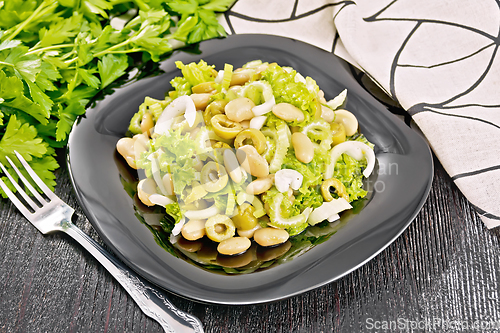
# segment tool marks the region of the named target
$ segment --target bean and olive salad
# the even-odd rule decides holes
[[[145,206],[161,206],[174,219],[173,223],[158,223],[170,236],[170,243],[184,244],[207,238],[216,244],[217,252],[224,256],[240,256],[253,246],[268,248],[285,244],[290,237],[300,234],[310,226],[337,221],[340,213],[352,208],[351,204],[368,194],[363,188],[363,178],[371,175],[375,162],[373,146],[358,130],[358,121],[352,113],[342,108],[346,100],[346,90],[327,102],[323,92],[312,78],[303,76],[292,68],[258,60],[252,61],[235,70],[228,63],[219,71],[202,60],[198,63],[176,63],[183,75],[170,81],[174,90],[170,90],[163,101],[147,97],[129,124],[129,136],[119,140],[115,148],[131,168],[144,170],[146,177],[137,184],[137,196]]]

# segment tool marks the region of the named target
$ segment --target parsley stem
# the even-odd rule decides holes
[[[66,61],[64,63],[68,65],[73,63],[79,59],[78,56],[74,58]]]
[[[129,39],[130,40],[126,40],[120,43],[110,47],[102,51],[95,54],[94,53],[94,57],[98,57],[106,54],[121,47],[125,46],[129,44],[131,40]]]
[[[136,49],[120,50],[106,52],[109,54],[120,54],[127,53],[140,52],[145,50],[138,48],[134,48]]]
[[[9,41],[13,39],[15,37],[29,24],[45,9],[48,7],[46,6],[51,6],[55,8],[51,2],[49,1],[43,1],[36,9],[28,18],[18,25],[17,29],[5,39],[5,41]],[[54,4],[57,6],[57,3]]]
[[[15,67],[13,64],[1,61],[0,60],[0,65],[10,66],[11,67]]]
[[[37,49],[36,45],[35,47],[34,47],[25,54],[28,55],[41,52],[42,52],[54,49],[66,47],[72,47],[76,44],[73,43],[71,44],[64,44],[54,45],[43,48]]]
[[[60,57],[60,60],[64,60],[70,57],[77,52],[74,51],[76,50],[73,50]]]

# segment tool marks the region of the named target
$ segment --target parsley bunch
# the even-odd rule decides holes
[[[177,48],[212,38],[226,36],[225,32],[216,19],[216,12],[225,12],[234,0],[16,0],[0,1],[0,162],[8,167],[6,157],[14,159],[14,149],[23,156],[49,187],[56,186],[54,172],[59,166],[55,158],[55,149],[64,147],[73,124],[77,117],[84,114],[87,106],[98,93],[122,76],[141,64],[156,62]]]

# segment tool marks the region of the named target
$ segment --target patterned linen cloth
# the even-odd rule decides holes
[[[388,95],[408,112],[425,136],[436,155],[453,180],[480,214],[486,226],[492,228],[500,225],[500,58],[497,53],[500,42],[500,4],[494,0],[419,0],[367,0],[345,1],[310,0],[238,0],[220,21],[229,33],[260,33],[278,35],[304,41],[340,56],[365,73]]]

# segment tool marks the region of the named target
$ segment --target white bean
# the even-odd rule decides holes
[[[154,121],[153,123],[152,115],[149,113],[145,113],[142,118],[140,126],[142,133],[146,133],[149,135],[151,131],[151,130],[154,126]]]
[[[218,252],[225,255],[234,255],[242,253],[246,251],[251,245],[251,241],[246,237],[231,237],[220,242],[217,248]]]
[[[267,116],[254,116],[250,121],[249,127],[252,128],[259,130],[262,128],[267,119]]]
[[[149,198],[152,194],[156,194],[156,185],[155,181],[151,178],[145,178],[140,181],[137,186],[137,193],[139,198],[145,205],[150,206],[154,206],[155,204],[150,201]]]
[[[251,238],[254,236],[255,231],[261,229],[261,227],[258,223],[254,228],[248,230],[244,230],[238,229],[237,230],[238,235],[242,237],[246,237],[250,239]]]
[[[343,109],[339,109],[339,110],[334,111],[335,119],[334,117],[334,122],[344,125],[346,136],[351,136],[355,134],[357,132],[358,128],[358,122],[356,118],[352,113],[348,111]]]
[[[288,122],[296,121],[298,122],[302,122],[305,118],[304,113],[298,108],[291,104],[287,103],[280,103],[275,105],[272,109],[273,114],[274,114],[279,118]]]
[[[334,111],[328,107],[327,107],[323,105],[321,107],[321,117],[326,121],[330,123],[334,120],[335,116]]]
[[[209,101],[210,101],[211,95],[210,93],[197,93],[199,94],[194,93],[196,94],[191,94],[190,97],[193,101],[197,110],[205,110],[207,106]]]
[[[260,245],[265,247],[272,246],[284,243],[288,240],[289,236],[288,232],[286,230],[269,227],[263,228],[254,232],[254,240]]]
[[[256,195],[261,194],[265,192],[271,188],[273,184],[273,177],[267,176],[268,177],[258,178],[256,179],[249,184],[248,185],[246,189],[246,193]]]
[[[205,220],[198,220],[192,219],[194,220],[189,220],[182,228],[181,233],[184,238],[191,241],[196,240],[201,238],[206,234],[205,229]]]
[[[269,165],[264,157],[259,154],[254,146],[249,145],[245,145],[237,149],[236,154],[238,160],[240,164],[245,171],[258,178],[265,177],[269,174]]]
[[[314,157],[314,147],[312,142],[306,134],[300,132],[296,132],[292,134],[292,143],[295,153],[296,158],[303,163],[307,163],[311,162]]]
[[[176,194],[174,192],[173,181],[170,173],[166,173],[162,178],[162,182],[165,188],[167,196],[168,195],[172,195]]]
[[[135,140],[131,138],[125,137],[119,140],[116,145],[116,150],[117,148],[118,153],[120,153],[130,167],[134,169],[138,169],[137,168],[135,161],[135,153],[134,148]]]
[[[223,154],[224,164],[228,174],[235,183],[239,183],[241,182],[243,177],[243,173],[237,159],[235,154],[234,153],[231,149],[225,149]]]
[[[240,97],[233,100],[226,104],[225,108],[224,108],[227,118],[235,122],[240,122],[251,119],[254,115],[251,109],[256,106],[253,101],[248,98],[244,97]]]

